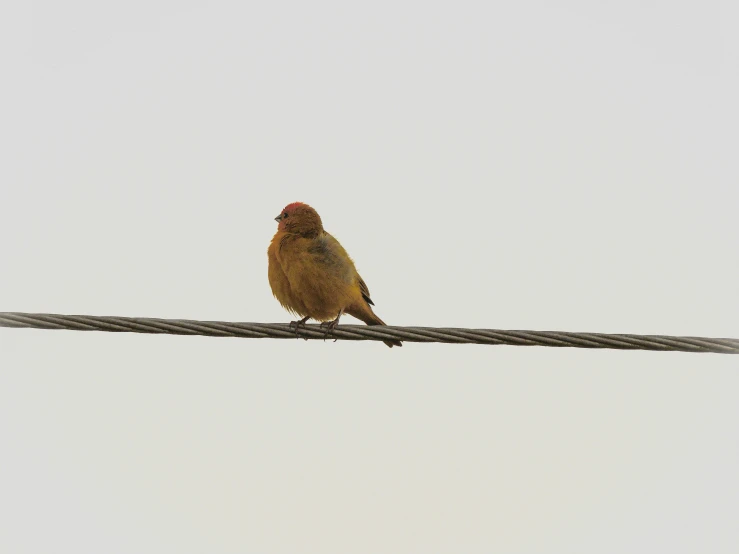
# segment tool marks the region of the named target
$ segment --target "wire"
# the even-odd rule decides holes
[[[414,327],[340,325],[331,332],[330,337],[343,340],[381,340],[395,339],[408,342],[434,342],[445,343],[614,349],[739,354],[739,339],[648,335],[537,331]],[[302,326],[296,330],[294,325],[255,323],[199,321],[194,320],[26,313],[18,312],[0,312],[0,327],[87,331],[126,332],[224,337],[292,339],[301,338],[314,340],[327,338],[326,329],[314,324]]]

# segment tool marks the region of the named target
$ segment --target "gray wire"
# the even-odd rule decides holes
[[[445,328],[376,326],[339,325],[329,337],[344,340],[380,340],[395,339],[407,342],[435,342],[446,343],[615,349],[739,354],[739,339],[622,334]],[[225,337],[293,339],[297,337],[312,340],[326,339],[326,330],[315,324],[307,325],[297,330],[288,324],[199,321],[194,320],[26,313],[18,312],[0,312],[0,327],[87,331],[125,332]]]

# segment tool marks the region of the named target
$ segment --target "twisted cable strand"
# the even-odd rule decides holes
[[[409,327],[340,325],[333,330],[330,337],[345,340],[382,340],[395,339],[408,342],[473,344],[617,349],[739,354],[739,339],[650,335],[476,329]],[[297,337],[314,340],[327,338],[326,330],[318,325],[312,324],[296,329],[287,324],[272,324],[237,322],[224,322],[171,319],[79,315],[43,314],[15,312],[0,312],[0,327],[87,331],[126,332],[224,337],[293,339]]]

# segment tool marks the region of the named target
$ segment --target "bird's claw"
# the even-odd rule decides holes
[[[306,317],[302,319],[297,321],[291,321],[288,328],[292,329],[295,325],[295,332],[296,338],[300,338],[299,331],[301,327],[304,329],[306,328],[306,323],[309,318],[310,317]],[[302,337],[307,341],[307,337]]]
[[[334,335],[334,331],[338,324],[338,319],[326,322],[320,322],[320,327],[325,328],[324,342],[329,335]],[[334,342],[338,341],[338,337],[334,337]]]

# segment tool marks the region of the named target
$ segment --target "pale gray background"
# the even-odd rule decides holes
[[[556,330],[739,336],[737,185],[739,176],[739,46],[736,2],[507,2],[96,2],[44,0],[3,5],[0,152],[0,310],[277,322],[291,319],[272,297],[266,278],[266,249],[282,206],[297,199],[312,204],[353,257],[372,291],[380,316],[392,324]],[[739,358],[731,356],[411,344],[391,351],[381,344],[219,339],[0,329],[0,552],[736,552],[739,547]]]

